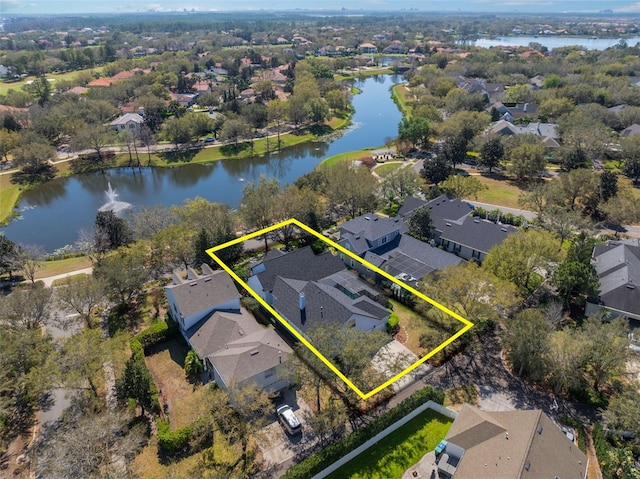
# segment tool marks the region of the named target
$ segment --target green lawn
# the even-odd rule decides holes
[[[355,161],[360,159],[364,157],[371,156],[371,151],[382,147],[372,147],[369,148],[342,153],[326,158],[319,163],[318,167],[323,166],[323,167],[330,166],[334,164],[339,163],[343,161]]]
[[[59,80],[71,80],[75,78],[79,73],[84,72],[92,72],[101,73],[104,67],[100,66],[99,67],[62,73],[52,73],[46,74],[46,78],[50,79]],[[23,86],[26,82],[34,79],[36,77],[28,77],[23,80],[16,82],[0,82],[0,94],[5,94],[10,89],[17,90],[21,90]],[[55,87],[55,82],[53,84]]]
[[[376,166],[374,170],[379,176],[384,176],[395,170],[404,166],[406,165],[404,163],[396,162],[398,163],[381,164]]]
[[[359,70],[349,74],[350,75],[334,75],[334,81],[342,81],[355,78],[358,79],[377,75],[386,74],[390,74],[394,72],[391,69],[382,67],[384,68],[380,68],[369,70]]]
[[[397,84],[392,87],[392,97],[398,106],[403,115],[407,117],[411,117],[411,101],[409,98],[409,91],[405,88],[405,84]]]
[[[514,208],[521,208],[518,202],[518,198],[522,192],[520,188],[507,179],[502,179],[500,180],[483,175],[479,176],[474,176],[482,183],[488,187],[489,189],[479,192],[477,198],[467,198],[470,200],[476,200],[481,202]]]
[[[400,479],[406,470],[415,464],[428,452],[434,449],[439,442],[444,438],[452,423],[450,419],[432,411],[428,410],[387,436],[376,444],[327,477],[331,479]]]

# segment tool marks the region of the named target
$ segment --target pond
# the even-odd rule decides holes
[[[344,152],[383,145],[386,138],[396,138],[401,115],[391,96],[390,87],[403,80],[399,75],[379,75],[356,81],[355,86],[362,91],[353,97],[354,113],[351,126],[327,140],[294,146],[268,156],[223,160],[204,165],[187,165],[175,168],[144,168],[140,169],[122,168],[76,175],[68,178],[59,178],[24,193],[17,209],[21,215],[1,230],[9,239],[22,244],[39,244],[48,252],[75,242],[81,229],[91,229],[97,212],[107,201],[106,192],[110,184],[118,195],[117,200],[133,204],[134,208],[143,205],[179,205],[187,199],[199,196],[211,201],[226,203],[235,208],[241,199],[243,186],[248,182],[257,180],[261,174],[279,179],[281,183],[291,183],[301,176],[313,170],[322,159]]]

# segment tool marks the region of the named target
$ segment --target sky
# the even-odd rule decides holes
[[[610,9],[618,13],[640,13],[640,1],[634,0],[347,0],[236,0],[232,2],[224,0],[60,0],[0,0],[0,16],[20,14],[27,15],[138,12],[153,11],[163,12],[185,10],[205,11],[278,10],[311,9],[337,10],[344,7],[349,10],[396,10],[414,8],[424,11],[479,12],[534,12],[538,13],[565,12],[587,13]]]

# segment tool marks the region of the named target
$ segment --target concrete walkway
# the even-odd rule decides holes
[[[42,281],[46,287],[51,287],[53,282],[58,279],[66,278],[72,276],[80,274],[84,274],[91,275],[94,267],[89,267],[83,269],[77,270],[48,277],[38,279],[35,281]]]

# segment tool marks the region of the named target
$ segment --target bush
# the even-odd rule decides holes
[[[169,422],[162,420],[157,421],[158,445],[160,453],[166,455],[175,455],[181,453],[186,452],[189,445],[189,442],[191,430],[191,425],[185,426],[174,431],[171,430]]]
[[[305,479],[313,476],[328,467],[348,453],[361,445],[369,439],[399,420],[423,404],[430,400],[440,404],[444,403],[444,393],[428,386],[418,391],[394,408],[383,413],[361,429],[355,431],[348,436],[322,450],[294,466],[283,475],[281,479]]]
[[[185,361],[184,368],[186,376],[193,379],[197,378],[204,370],[204,366],[202,362],[195,351],[196,350],[190,349],[186,356]]]
[[[392,313],[389,317],[387,324],[387,330],[390,334],[394,334],[398,332],[399,328],[399,318],[397,314],[396,313]]]

